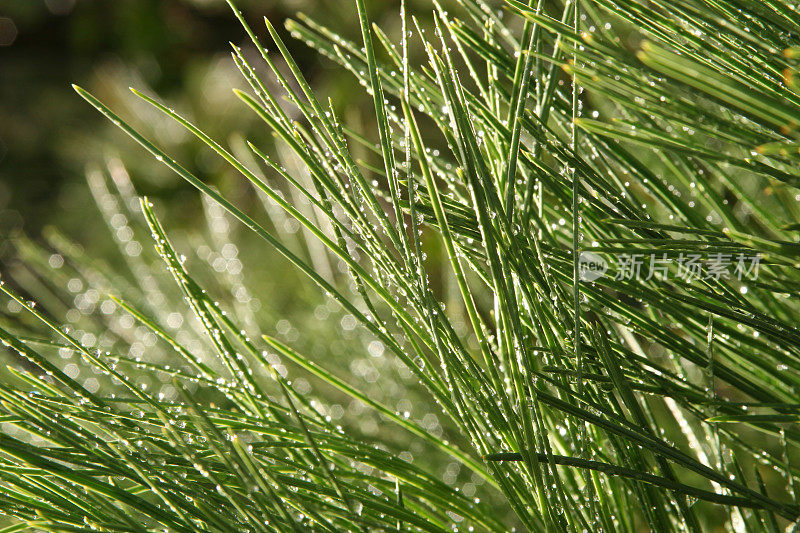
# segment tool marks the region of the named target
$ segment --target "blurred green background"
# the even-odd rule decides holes
[[[0,4],[0,235],[7,236],[21,228],[33,235],[55,218],[64,230],[85,229],[86,203],[84,176],[87,164],[100,162],[111,154],[122,156],[145,193],[161,197],[173,197],[189,191],[169,171],[140,157],[124,157],[129,150],[138,150],[70,89],[71,82],[85,87],[165,145],[196,166],[190,170],[208,171],[217,162],[193,151],[197,144],[127,92],[128,85],[156,94],[215,134],[238,131],[248,135],[259,125],[230,92],[231,86],[245,87],[231,60],[229,41],[247,47],[251,55],[256,53],[223,0],[3,0]],[[283,32],[282,20],[301,11],[350,36],[357,36],[353,9],[343,9],[341,0],[240,0],[238,4],[255,30],[265,35],[262,19],[266,15]],[[348,75],[333,71],[331,62],[320,61],[314,51],[285,35],[287,44],[308,77],[327,96],[352,103],[354,83]],[[390,28],[398,23],[397,2],[371,2],[373,20]],[[9,239],[2,239],[6,252]]]

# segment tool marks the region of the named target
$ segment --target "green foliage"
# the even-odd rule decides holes
[[[190,237],[169,238],[147,198],[136,204],[136,192],[118,163],[108,168],[118,193],[109,193],[101,173],[89,180],[129,263],[130,275],[108,270],[57,234],[49,236],[57,255],[20,240],[20,252],[40,280],[55,265],[55,283],[87,283],[111,295],[77,298],[79,330],[61,328],[51,316],[64,306],[62,295],[42,286],[37,307],[5,283],[0,287],[13,303],[0,328],[0,340],[25,360],[0,391],[0,509],[36,530],[305,531],[507,531],[700,531],[721,526],[738,531],[778,531],[798,521],[796,450],[800,369],[800,332],[796,326],[798,277],[796,127],[800,104],[792,73],[798,27],[793,6],[781,0],[730,0],[526,2],[507,0],[503,11],[469,0],[450,13],[435,3],[433,32],[401,8],[402,36],[396,40],[369,23],[365,0],[355,0],[362,40],[352,43],[305,16],[286,24],[291,33],[351,72],[373,98],[375,133],[343,125],[330,102],[319,100],[269,20],[270,51],[232,5],[268,70],[236,45],[231,56],[251,90],[234,93],[277,139],[275,147],[234,138],[228,148],[155,98],[133,91],[237,171],[264,201],[266,213],[238,204],[174,159],[91,94],[76,86],[78,93],[153,156],[202,193],[222,221],[238,221],[259,239],[247,244],[275,249],[338,306],[336,321],[300,326],[299,336],[312,336],[315,326],[333,338],[357,324],[374,359],[393,362],[372,379],[378,390],[362,391],[347,361],[302,352],[292,340],[263,334],[243,276],[229,263],[210,276],[203,267]],[[761,258],[757,280],[713,275],[713,256]],[[627,276],[617,260],[625,254],[670,259],[661,275]],[[380,432],[369,434],[353,412],[330,416],[344,399],[380,415]],[[399,398],[434,404],[439,426],[395,410]],[[132,234],[150,233],[163,267],[121,237],[120,226]],[[581,276],[581,253],[606,258],[612,268],[594,280]],[[678,260],[693,253],[703,256],[695,279],[680,278]],[[97,375],[81,383],[60,359],[74,355]],[[231,260],[231,240],[221,231],[219,257]],[[445,463],[457,465],[448,482],[434,472]],[[173,310],[184,300],[192,314],[176,322]],[[302,239],[281,230],[289,220],[302,230]],[[288,374],[316,382],[313,394]],[[140,381],[148,376],[161,383],[159,391]],[[136,335],[119,325],[136,320]]]

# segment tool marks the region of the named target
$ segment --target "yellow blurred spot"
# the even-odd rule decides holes
[[[786,58],[793,59],[799,57],[800,57],[800,47],[790,47],[785,49],[783,53]]]

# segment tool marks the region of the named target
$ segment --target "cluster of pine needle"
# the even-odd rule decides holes
[[[191,171],[83,88],[77,93],[202,195],[210,210],[245,228],[314,283],[336,317],[324,326],[332,339],[340,334],[343,315],[369,340],[369,350],[409,375],[415,400],[430,402],[441,425],[396,410],[398,400],[363,391],[346,366],[273,335],[249,301],[246,271],[269,277],[269,265],[232,264],[224,233],[215,256],[230,261],[208,282],[189,245],[177,245],[147,197],[140,199],[118,162],[90,176],[93,191],[122,248],[128,271],[118,272],[52,229],[45,245],[19,239],[28,277],[3,279],[0,341],[15,358],[0,387],[0,509],[11,531],[511,531],[784,531],[800,518],[797,489],[800,401],[800,269],[800,134],[800,91],[794,77],[800,39],[800,13],[786,0],[457,0],[447,10],[431,0],[424,25],[403,2],[399,35],[390,35],[368,21],[366,0],[354,0],[362,38],[353,42],[303,15],[285,24],[289,32],[353,75],[375,103],[371,125],[344,124],[333,103],[314,92],[270,21],[253,28],[230,2],[251,43],[231,51],[244,90],[234,89],[244,111],[257,115],[276,142],[216,140],[160,100],[132,90],[233,168],[270,209],[241,206]],[[379,416],[380,431],[367,436],[351,411],[333,417],[332,404],[350,401]],[[758,258],[748,278],[714,270],[714,258]],[[625,275],[622,257],[659,258],[661,275]],[[608,272],[587,278],[581,268],[583,253],[607,262]],[[304,237],[290,244],[276,219],[294,221]],[[392,372],[378,372],[373,381],[388,392],[397,389]],[[681,276],[682,259],[700,256],[692,279]],[[436,464],[454,464],[460,474],[445,481]],[[443,284],[453,296],[444,305]]]

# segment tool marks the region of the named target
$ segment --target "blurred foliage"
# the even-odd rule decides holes
[[[230,57],[230,42],[243,46],[250,56],[257,54],[223,0],[5,0],[0,7],[0,18],[12,21],[17,34],[9,46],[0,47],[0,235],[11,235],[20,229],[32,236],[57,219],[59,227],[68,234],[83,234],[81,241],[90,246],[108,246],[108,241],[88,230],[87,218],[97,216],[85,207],[92,201],[84,184],[87,167],[117,156],[127,162],[142,192],[159,199],[172,199],[183,208],[177,223],[191,224],[200,207],[195,195],[180,184],[178,178],[155,162],[139,157],[140,149],[85,105],[69,87],[76,80],[126,115],[136,125],[184,161],[190,171],[203,175],[220,187],[237,187],[241,184],[228,169],[190,139],[182,130],[134,97],[130,99],[129,86],[153,91],[190,119],[207,125],[210,134],[226,134],[234,130],[257,140],[264,129],[232,94],[230,88],[242,82]],[[342,9],[339,0],[251,0],[238,3],[253,27],[263,27],[262,17],[269,17],[283,33],[282,21],[300,12],[340,29],[345,37],[359,34],[352,9]],[[349,123],[360,124],[361,110],[372,105],[362,91],[353,91],[356,81],[333,70],[333,64],[286,34],[286,43],[308,78],[333,100]],[[395,2],[372,2],[372,20],[390,30],[399,24]],[[0,238],[0,263],[10,255],[10,240]]]
[[[243,45],[242,31],[221,0],[35,0],[3,0],[0,15],[12,33],[10,45],[0,47],[0,234],[6,235],[23,224],[32,234],[52,219],[57,210],[59,226],[75,230],[83,230],[87,193],[82,183],[86,164],[132,147],[117,132],[76,97],[69,84],[79,80],[114,105],[133,105],[127,94],[127,86],[148,87],[176,104],[188,115],[222,131],[250,132],[255,120],[243,111],[230,93],[231,80],[236,78],[229,56],[229,40]],[[299,10],[343,28],[354,28],[351,10],[341,10],[337,1],[325,0],[256,1],[240,2],[247,16],[255,25],[264,15],[279,22]],[[145,108],[128,108],[141,125],[157,132],[159,140],[195,162],[195,170],[209,171],[210,164],[187,143],[186,136]],[[141,164],[141,158],[134,159],[141,165],[132,169],[149,187],[148,193],[162,198],[177,194],[177,179],[158,165]],[[287,38],[298,61],[310,79],[318,79],[317,72],[326,68],[307,47]],[[345,95],[352,81],[330,76],[323,78],[329,92]]]

